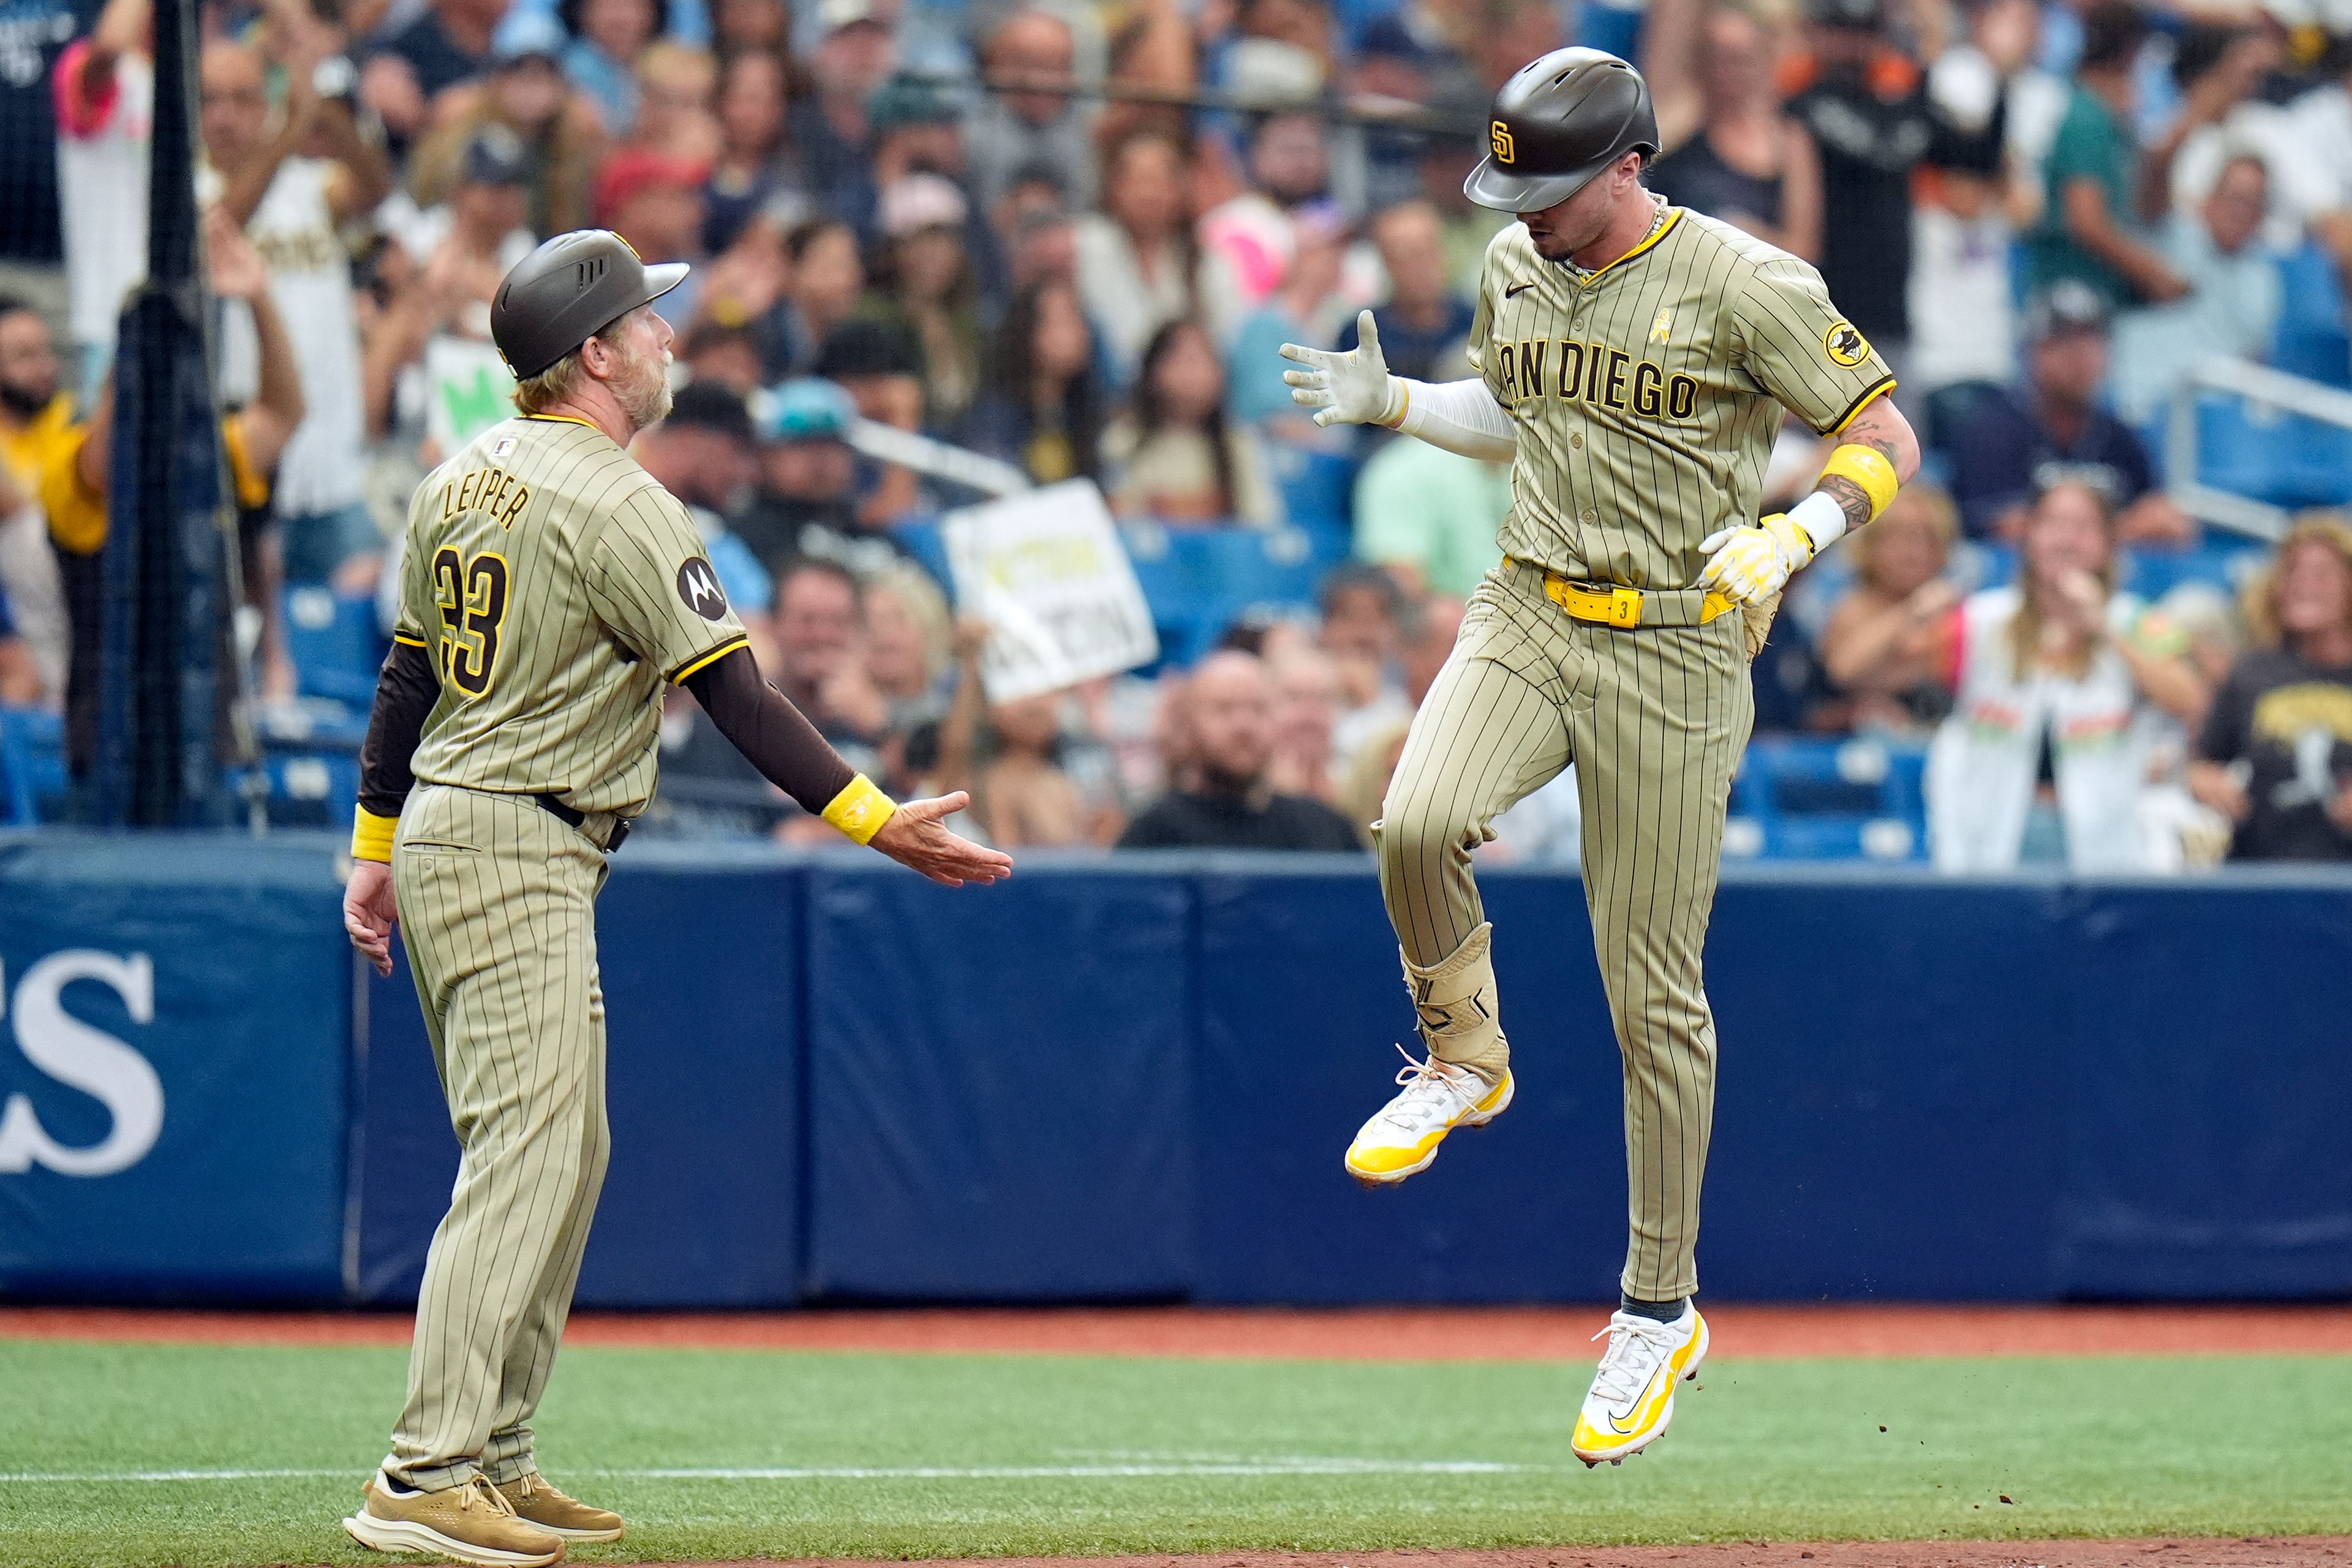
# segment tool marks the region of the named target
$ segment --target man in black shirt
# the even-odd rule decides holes
[[[1249,654],[1227,651],[1213,654],[1197,668],[1183,694],[1197,761],[1197,778],[1171,790],[1134,819],[1118,843],[1120,848],[1204,847],[1360,852],[1365,847],[1355,827],[1339,812],[1311,797],[1276,794],[1265,780],[1274,745],[1273,689],[1260,659]]]
[[[2036,495],[2058,482],[2077,479],[2102,492],[2116,513],[2117,538],[2127,542],[2187,542],[2195,538],[2195,523],[2157,486],[2153,466],[2139,436],[2099,405],[2109,365],[2109,323],[2105,303],[2087,284],[2065,279],[2034,300],[2027,316],[2028,373],[2024,388],[2003,388],[1980,401],[1952,443],[1952,490],[1971,537],[2011,536],[2020,530]]]
[[[1824,219],[1820,269],[1832,299],[1901,378],[1909,332],[1906,296],[1912,246],[1911,174],[1927,151],[1934,124],[1922,78],[1916,67],[1895,52],[1885,37],[1885,0],[1809,0],[1807,37],[1818,66],[1814,81],[1789,101],[1788,112],[1809,131],[1820,149]]]

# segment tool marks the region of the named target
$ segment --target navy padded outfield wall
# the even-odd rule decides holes
[[[1386,1093],[1411,1022],[1370,866],[1357,858],[1139,857],[1113,865],[1031,856],[1004,888],[942,890],[866,855],[630,844],[599,908],[615,1152],[580,1290],[583,1305],[693,1307],[862,1300],[1596,1301],[1613,1292],[1625,1226],[1620,1082],[1578,882],[1501,868],[1484,878],[1520,1089],[1509,1115],[1452,1141],[1435,1171],[1391,1192],[1360,1191],[1339,1168],[1347,1137]],[[1703,1291],[1720,1300],[2352,1297],[2352,1066],[2343,1018],[2352,878],[2313,871],[2147,883],[1937,879],[1922,872],[1727,868],[1706,959],[1723,1045],[1700,1261]],[[341,938],[330,844],[161,837],[0,843],[0,1295],[136,1299],[406,1301],[456,1172],[456,1151],[406,973],[361,982]],[[148,1072],[162,1103],[160,1124],[141,1132]],[[152,1008],[130,965],[152,965]]]

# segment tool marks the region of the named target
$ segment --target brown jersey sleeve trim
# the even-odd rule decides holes
[[[1874,401],[1897,385],[1896,379],[1891,374],[1885,377],[1866,390],[1851,404],[1841,416],[1830,426],[1819,430],[1818,434],[1828,436],[1842,433]]]
[[[692,676],[738,648],[748,646],[748,636],[738,633],[710,649],[686,661],[667,678],[671,684],[682,685]]]
[[[403,631],[395,630],[392,635],[392,641],[397,644],[421,649],[426,648],[429,645],[421,637]]]

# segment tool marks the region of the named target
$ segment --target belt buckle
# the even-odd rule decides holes
[[[1642,590],[1617,585],[1611,592],[1608,624],[1622,629],[1633,629],[1641,624],[1643,607]]]

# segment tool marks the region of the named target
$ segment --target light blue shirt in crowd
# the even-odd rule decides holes
[[[2193,287],[2193,292],[2176,301],[2120,311],[2114,331],[2111,384],[2118,416],[2137,426],[2160,414],[2193,363],[2200,358],[2221,355],[2258,361],[2268,355],[2280,309],[2282,286],[2276,254],[2256,239],[2233,254],[2221,252],[2202,220],[2175,212],[2162,229],[2159,248],[2170,266]]]

